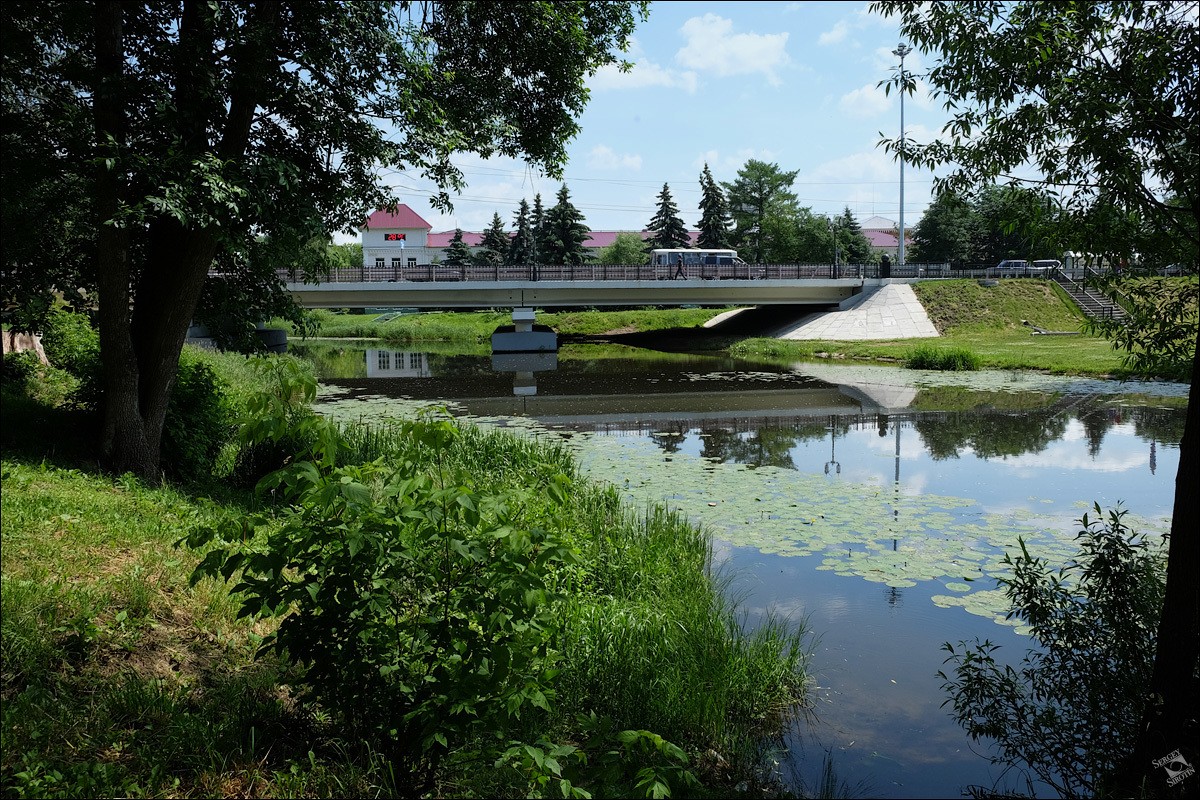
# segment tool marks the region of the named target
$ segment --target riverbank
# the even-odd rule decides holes
[[[966,350],[977,356],[980,368],[1039,370],[1057,374],[1123,378],[1129,376],[1121,355],[1107,339],[1083,333],[1084,318],[1078,308],[1050,282],[1034,280],[1002,280],[994,287],[981,287],[976,281],[952,280],[913,284],[913,288],[940,335],[936,338],[864,341],[790,341],[767,336],[792,310],[766,307],[734,318],[730,323],[706,329],[705,324],[729,309],[644,309],[628,311],[587,311],[538,315],[538,319],[556,329],[562,342],[604,342],[667,351],[728,351],[732,356],[775,360],[780,362],[837,360],[870,363],[903,363],[916,348],[925,347],[940,351]],[[372,337],[403,345],[444,341],[485,343],[496,326],[509,323],[508,314],[496,312],[406,314],[376,324],[378,316],[319,313],[319,337]],[[1067,336],[1035,335],[1035,329],[1076,334]]]
[[[89,467],[86,416],[64,404],[54,408],[18,393],[6,375],[3,399],[3,717],[2,789],[6,796],[405,796],[413,781],[397,771],[396,744],[348,731],[341,706],[305,688],[304,670],[273,650],[255,658],[258,643],[278,630],[279,617],[244,614],[225,581],[192,576],[206,550],[175,546],[183,538],[257,520],[249,551],[259,553],[290,519],[271,494],[259,497],[244,489],[254,460],[227,452],[213,466],[223,479],[155,487]],[[555,536],[570,557],[548,576],[556,601],[536,617],[545,669],[507,714],[465,681],[448,686],[445,715],[465,701],[489,727],[457,729],[448,724],[430,790],[434,796],[519,796],[568,784],[617,797],[649,790],[648,779],[681,792],[693,777],[718,796],[773,789],[767,748],[773,734],[805,698],[805,631],[784,621],[745,635],[713,574],[708,537],[673,513],[623,508],[610,488],[583,480],[564,449],[467,427],[451,435],[350,431],[336,469],[361,470],[378,458],[416,465],[414,479],[449,479],[486,520],[504,504],[505,535]],[[217,372],[242,374],[229,412],[245,411],[244,398],[270,383],[238,366],[238,358],[195,353]],[[415,585],[434,585],[438,559],[416,559]],[[495,530],[462,531],[466,548],[496,546]],[[462,597],[463,609],[483,608],[500,596]],[[518,664],[497,650],[495,664]],[[407,547],[404,533],[388,550]]]

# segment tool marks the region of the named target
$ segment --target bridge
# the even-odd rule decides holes
[[[689,265],[685,277],[674,279],[672,269],[658,265],[571,265],[450,267],[441,265],[337,268],[320,283],[305,283],[292,273],[280,272],[287,289],[301,305],[311,308],[373,307],[448,308],[510,308],[672,305],[764,305],[777,304],[827,306],[841,304],[863,291],[864,287],[880,283],[877,265],[768,264],[764,265]]]

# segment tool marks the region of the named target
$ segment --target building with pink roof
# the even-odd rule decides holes
[[[361,228],[364,267],[411,267],[443,262],[455,231],[431,232],[431,225],[405,204],[399,204],[395,212],[374,211]],[[647,231],[591,231],[585,245],[596,258],[600,250],[613,244],[620,233],[633,233],[645,240],[652,235]],[[482,245],[482,232],[463,231],[463,240],[475,253]],[[696,247],[699,231],[690,231],[691,246]]]

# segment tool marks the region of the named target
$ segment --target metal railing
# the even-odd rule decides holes
[[[334,268],[320,283],[435,282],[615,281],[626,282],[671,280],[676,278],[677,267],[657,265],[576,264],[558,265],[479,265],[451,266],[443,263],[405,266],[362,266]],[[755,280],[855,278],[871,277],[878,267],[873,265],[788,264],[684,264],[684,280]],[[278,270],[277,274],[283,281],[297,283],[305,281],[303,275],[295,271]]]

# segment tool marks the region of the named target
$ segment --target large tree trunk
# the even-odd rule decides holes
[[[1200,402],[1194,381],[1200,374],[1200,338],[1198,334],[1184,435],[1181,442],[1168,553],[1166,594],[1158,631],[1153,674],[1145,702],[1136,746],[1116,784],[1119,794],[1150,797],[1192,797],[1200,795],[1200,728],[1196,722],[1200,701],[1200,533],[1200,427]],[[1188,776],[1184,764],[1197,771]],[[1178,751],[1180,761],[1172,757]]]
[[[125,188],[122,178],[122,150],[125,143],[124,70],[122,7],[119,2],[100,2],[95,7],[96,82],[94,104],[98,158],[96,223],[97,229],[98,293],[104,415],[100,448],[117,470],[133,472],[143,477],[154,477],[158,468],[158,450],[147,440],[139,411],[140,406],[138,394],[139,370],[130,326],[131,288],[131,269],[129,261],[129,232],[124,226],[112,224],[118,215]]]
[[[124,225],[114,225],[128,190],[124,177],[125,114],[122,3],[101,2],[95,12],[97,75],[95,113],[98,152],[112,159],[108,165],[102,157],[97,183],[99,316],[104,397],[102,449],[112,468],[151,480],[159,479],[162,432],[179,356],[219,243],[216,227],[190,227],[168,214],[151,221],[145,259],[136,270],[130,263],[130,236]],[[215,154],[223,161],[239,160],[246,151],[255,111],[272,61],[281,12],[276,4],[264,3],[251,10],[244,40],[233,47],[235,54],[228,109],[215,93],[213,21],[204,3],[189,0],[184,3],[176,68],[176,129],[162,131],[178,143],[183,170],[163,180],[194,180],[189,166],[214,150],[208,140],[210,113],[224,113]],[[221,207],[184,210],[186,216],[202,210],[205,217],[220,219]]]

